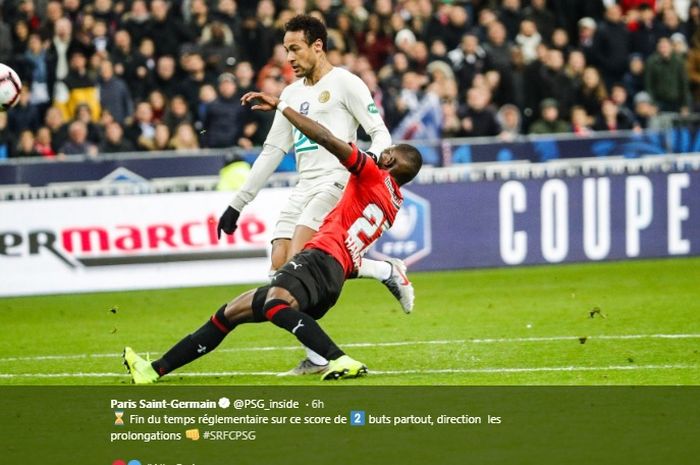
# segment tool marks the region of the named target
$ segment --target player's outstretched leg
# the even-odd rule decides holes
[[[154,383],[161,377],[191,362],[215,349],[223,340],[238,324],[252,321],[252,301],[255,290],[251,290],[243,294],[227,305],[223,305],[204,325],[178,342],[160,358],[152,362],[141,357],[129,347],[124,348],[123,359],[134,384],[147,384]]]
[[[342,356],[329,362],[328,368],[321,376],[321,380],[330,380],[344,378],[353,378],[365,375],[367,372],[367,368],[363,363],[353,359],[346,355]]]
[[[413,286],[407,276],[406,272],[407,268],[404,262],[397,258],[391,258],[385,261],[379,261],[363,258],[360,266],[357,272],[357,276],[361,278],[373,278],[382,282],[399,302],[403,311],[407,314],[411,313],[413,309],[415,296]]]
[[[278,376],[299,376],[313,374],[319,374],[325,372],[328,367],[328,360],[307,347],[303,346],[307,354],[306,358],[300,361],[297,366],[286,372],[279,373]]]
[[[132,348],[127,346],[125,347],[122,355],[124,364],[129,374],[131,375],[132,383],[137,384],[151,384],[157,381],[159,377],[158,373],[153,368],[150,361],[143,358],[136,353]]]
[[[281,299],[277,296],[268,294],[268,299],[264,306],[264,314],[271,322],[295,335],[300,342],[329,361],[328,370],[323,372],[322,379],[334,379],[360,376],[367,373],[367,369],[365,365],[350,358],[337,346],[310,315],[294,309],[289,304],[287,299]],[[333,373],[327,377],[325,376],[333,367]]]

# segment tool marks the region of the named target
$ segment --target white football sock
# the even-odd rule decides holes
[[[309,348],[305,346],[304,347],[306,351],[307,357],[310,361],[316,365],[326,365],[328,364],[328,360],[323,357]]]
[[[358,278],[372,278],[381,281],[388,280],[392,272],[392,265],[385,261],[380,261],[363,258],[358,269]]]

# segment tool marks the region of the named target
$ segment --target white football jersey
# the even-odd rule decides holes
[[[359,77],[342,68],[334,67],[315,84],[311,86],[304,85],[305,79],[299,79],[285,88],[279,97],[293,109],[307,116],[328,128],[333,135],[348,142],[355,142],[357,138],[357,129],[360,124],[372,140],[369,151],[378,155],[392,143],[390,134],[383,121],[367,87]],[[272,126],[263,145],[263,150],[254,165],[253,169],[246,182],[230,205],[239,211],[252,200],[282,159],[283,155],[294,149],[298,171],[301,179],[311,179],[333,172],[346,170],[330,152],[298,131],[281,113],[276,112]]]
[[[293,109],[326,127],[336,137],[347,142],[356,142],[358,125],[362,126],[369,135],[383,131],[389,134],[367,87],[359,77],[342,68],[335,67],[311,87],[304,84],[305,79],[300,79],[286,87],[279,98]],[[294,127],[283,115],[277,113],[265,143],[287,152],[293,148],[296,156],[297,170],[302,178],[311,178],[316,177],[330,170],[345,170],[335,156],[314,141],[310,140]],[[372,146],[369,150],[377,155],[392,143],[389,136],[373,142]]]

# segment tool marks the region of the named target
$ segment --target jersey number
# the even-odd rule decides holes
[[[363,211],[363,216],[359,218],[352,224],[348,230],[348,237],[356,248],[358,250],[363,250],[368,244],[365,243],[360,236],[361,232],[365,236],[368,241],[373,237],[381,225],[384,219],[384,215],[381,209],[374,203],[369,203]]]
[[[295,141],[294,146],[296,153],[300,153],[305,152],[317,150],[319,146],[316,142],[310,139],[305,135],[298,130],[299,129],[294,128],[293,132]]]

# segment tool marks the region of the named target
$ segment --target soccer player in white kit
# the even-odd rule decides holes
[[[289,150],[294,146],[299,180],[278,219],[272,241],[272,271],[279,268],[301,250],[318,230],[326,215],[337,203],[348,180],[349,173],[330,152],[298,131],[280,114],[276,114],[260,154],[247,180],[219,220],[218,233],[233,234],[241,211],[254,198]],[[359,77],[346,70],[332,66],[326,58],[327,31],[322,22],[312,16],[300,15],[291,19],[285,26],[284,45],[294,72],[299,79],[284,89],[280,99],[296,110],[325,126],[338,138],[351,142],[357,141],[357,129],[360,124],[372,140],[368,153],[379,155],[392,144],[391,138],[367,87]],[[406,275],[406,268],[401,260],[376,261],[363,258],[357,277],[370,277],[381,281],[399,301],[405,313],[411,313],[415,294]],[[307,357],[285,375],[318,374],[326,369],[329,361],[307,348]]]

